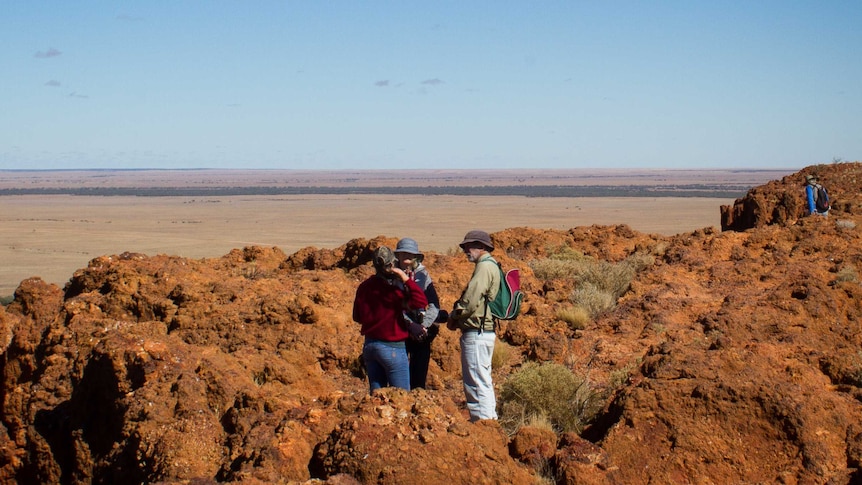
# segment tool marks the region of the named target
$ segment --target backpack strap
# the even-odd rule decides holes
[[[484,325],[485,321],[487,317],[489,307],[491,300],[489,294],[490,288],[489,291],[484,293],[483,296],[484,301],[485,301],[483,314],[482,321],[480,325],[478,333],[481,335],[483,333]],[[501,274],[501,278],[503,278],[503,274],[501,263],[500,263],[494,259],[490,258],[480,262],[491,262],[495,263],[499,270]],[[492,314],[492,330],[496,333],[497,322],[497,318]],[[503,284],[502,279],[500,284]]]

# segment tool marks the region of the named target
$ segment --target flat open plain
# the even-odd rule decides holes
[[[276,246],[288,254],[304,247],[335,248],[354,238],[370,238],[379,235],[416,238],[424,251],[444,252],[456,246],[465,232],[476,227],[492,232],[512,227],[567,229],[580,226],[626,224],[638,231],[670,235],[720,225],[720,206],[733,203],[733,199],[698,197],[569,197],[372,195],[308,195],[173,197],[81,196],[61,195],[2,195],[0,203],[0,296],[10,295],[22,280],[35,276],[62,287],[76,271],[97,256],[134,252],[150,255],[165,254],[198,259],[220,257],[233,249],[251,245]],[[297,180],[296,173],[200,171],[169,172],[99,172],[0,172],[0,187],[68,187],[94,183],[134,186],[209,184],[229,187],[234,177],[238,184],[272,184],[275,176]],[[734,184],[758,185],[778,176],[771,171],[739,176],[730,171],[725,179],[712,170],[708,177]],[[379,180],[361,182],[361,174],[325,174],[341,183],[386,185]],[[446,172],[445,177],[450,181],[470,179],[477,186],[482,174],[464,172],[463,176]],[[445,182],[429,175],[412,173],[407,178],[427,184]],[[637,175],[637,180],[656,176],[673,184],[673,172]],[[509,185],[530,178],[529,173],[510,173]],[[302,172],[308,184],[335,185],[312,177]],[[698,183],[697,172],[685,171],[686,183]],[[615,172],[612,183],[631,183]],[[542,184],[560,180],[544,173]],[[399,175],[400,182],[387,181],[403,186],[404,173]],[[496,183],[507,184],[495,174]],[[373,174],[380,179],[382,171]]]

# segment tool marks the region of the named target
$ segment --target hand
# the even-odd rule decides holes
[[[427,337],[427,329],[419,323],[412,322],[408,322],[408,326],[407,330],[413,340],[422,341]]]
[[[402,269],[394,265],[392,266],[387,267],[387,272],[391,274],[393,274],[399,277],[402,281],[402,282],[406,282],[409,278],[409,277]]]

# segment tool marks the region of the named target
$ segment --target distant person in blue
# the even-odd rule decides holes
[[[819,183],[818,177],[814,175],[806,175],[806,182],[805,187],[807,206],[807,215],[816,215],[827,216],[830,207],[829,204],[828,196]]]

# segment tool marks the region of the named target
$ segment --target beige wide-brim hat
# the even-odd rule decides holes
[[[819,181],[818,177],[814,175],[806,175],[805,180],[806,178],[806,183],[817,182]]]

